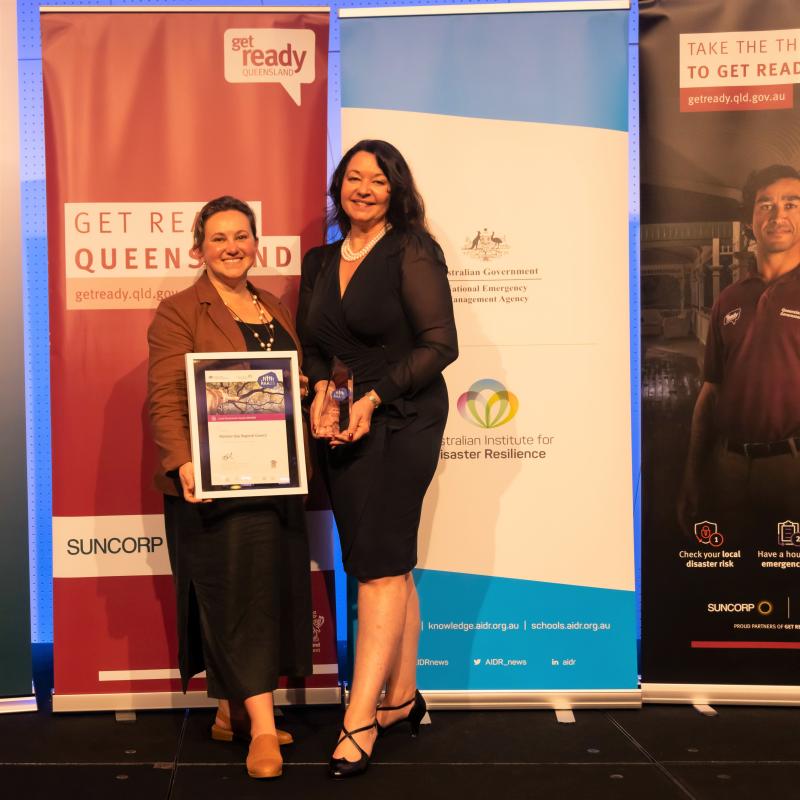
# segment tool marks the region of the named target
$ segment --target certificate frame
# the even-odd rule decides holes
[[[295,351],[186,353],[185,358],[190,435],[196,498],[207,499],[308,494],[303,432],[298,357]]]

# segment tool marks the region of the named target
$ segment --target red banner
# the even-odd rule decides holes
[[[71,12],[66,10],[41,14],[47,170],[52,392],[55,709],[179,706],[173,595],[162,517],[162,498],[150,484],[156,461],[146,417],[146,329],[160,300],[195,281],[199,265],[190,255],[193,216],[209,198],[229,193],[251,202],[261,224],[259,257],[250,277],[295,308],[302,252],[321,241],[324,216],[328,14],[293,11],[203,12],[153,11]],[[329,702],[337,685],[330,512],[311,512],[315,630],[315,674],[300,685],[306,699]]]

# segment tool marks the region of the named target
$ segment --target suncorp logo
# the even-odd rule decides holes
[[[749,613],[755,611],[762,616],[768,616],[772,614],[774,610],[774,606],[772,602],[768,600],[761,600],[756,603],[746,602],[708,603],[707,607],[708,613]]]
[[[516,395],[506,389],[504,385],[498,381],[489,378],[476,381],[469,390],[460,396],[457,402],[458,411],[466,421],[478,427],[486,429],[498,427],[507,423],[516,415],[519,405],[519,401]]]
[[[301,105],[301,84],[313,83],[315,79],[315,31],[303,29],[276,29],[254,28],[250,29],[226,29],[224,36],[224,58],[225,80],[231,83],[280,83],[295,103]]]
[[[145,536],[126,536],[128,537],[84,538],[72,538],[67,540],[66,547],[67,553],[71,556],[83,555],[88,556],[95,556],[99,554],[109,554],[113,555],[124,554],[153,553],[164,544],[164,539],[160,536],[149,537]]]

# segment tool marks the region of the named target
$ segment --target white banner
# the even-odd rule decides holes
[[[616,11],[495,15],[489,6],[482,15],[359,18],[342,20],[343,149],[366,137],[390,140],[408,159],[425,203],[431,230],[446,254],[459,336],[460,357],[446,372],[451,407],[438,469],[424,506],[417,577],[422,603],[422,631],[418,678],[423,689],[448,691],[637,690],[631,465],[628,227],[627,13]],[[439,54],[468,41],[470,58],[441,60]],[[376,76],[361,67],[379,54],[385,68]]]

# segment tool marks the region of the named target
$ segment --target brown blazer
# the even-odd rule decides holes
[[[164,493],[177,495],[175,482],[167,475],[192,459],[190,440],[184,355],[191,352],[247,351],[242,333],[204,271],[194,285],[162,301],[148,330],[149,355],[148,374],[148,400],[150,420],[154,438],[160,454],[159,467],[155,477],[155,486]],[[302,366],[302,353],[291,315],[276,296],[248,284],[258,295],[265,308],[290,334],[297,347],[299,361]]]

